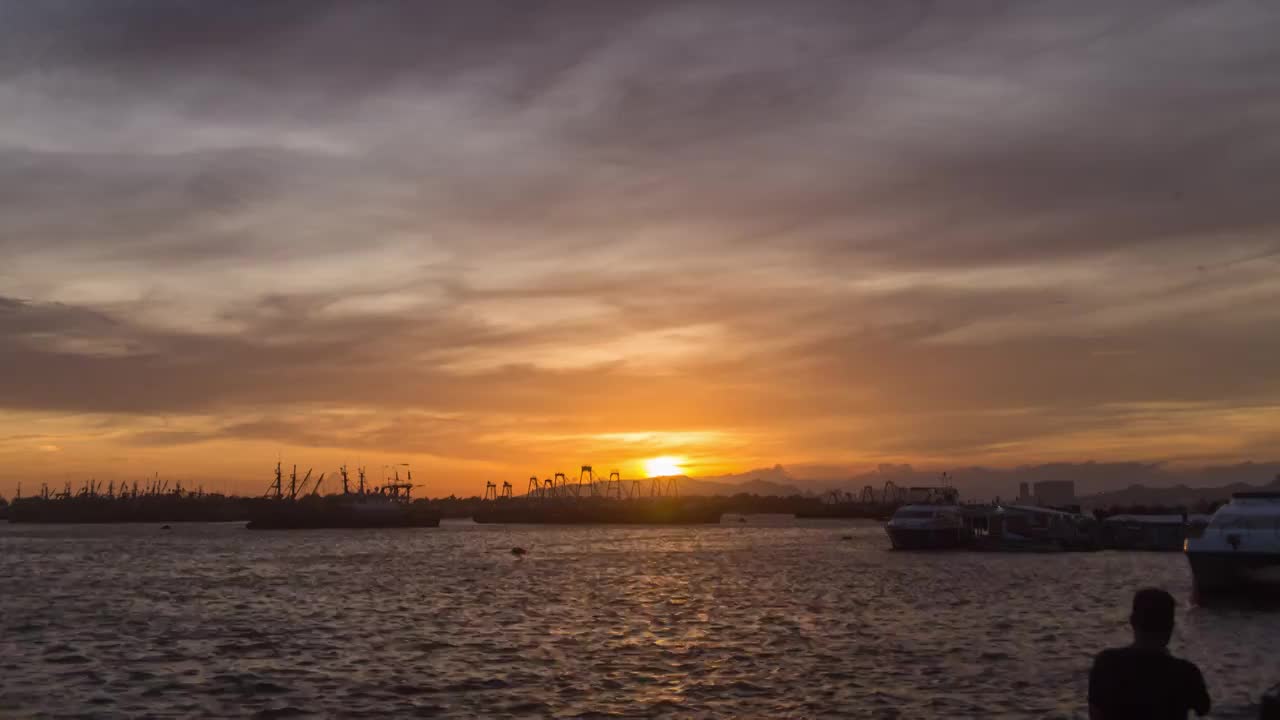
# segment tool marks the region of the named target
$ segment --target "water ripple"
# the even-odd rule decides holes
[[[1156,583],[1186,598],[1190,578],[1180,555],[1110,553],[1038,556],[894,554],[873,525],[814,522],[795,526],[680,528],[534,528],[447,524],[438,530],[332,531],[256,534],[234,525],[178,525],[165,534],[152,527],[0,527],[0,716],[185,717],[544,717],[567,718],[806,717],[1083,717],[1088,664],[1097,649],[1126,642],[1125,605],[1134,587]],[[1280,615],[1188,609],[1181,619],[1174,650],[1202,665],[1222,718],[1253,718],[1258,693],[1276,680],[1269,639],[1280,636]],[[531,549],[524,559],[510,556],[513,545]]]

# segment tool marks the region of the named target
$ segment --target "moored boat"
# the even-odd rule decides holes
[[[1208,515],[1182,513],[1178,514],[1119,514],[1106,517],[1101,523],[1104,546],[1108,549],[1154,551],[1183,551],[1186,539],[1202,532],[1210,520]]]
[[[425,507],[408,502],[398,501],[376,494],[349,494],[297,499],[284,499],[260,505],[254,510],[246,527],[251,529],[386,528],[417,527],[438,527],[441,518]]]
[[[1192,573],[1195,594],[1202,603],[1220,596],[1238,595],[1250,598],[1280,597],[1280,492],[1246,492],[1233,495],[1231,501],[1217,510],[1209,524],[1199,536],[1186,539],[1185,550]]]
[[[441,517],[423,503],[412,503],[411,494],[413,487],[410,474],[407,482],[400,482],[398,472],[394,481],[389,481],[377,488],[366,489],[364,469],[360,469],[358,490],[351,490],[345,466],[341,469],[343,488],[342,494],[320,495],[319,490],[323,475],[317,480],[310,494],[303,492],[310,474],[299,483],[296,476],[296,466],[290,478],[289,491],[285,491],[281,469],[278,463],[274,481],[268,492],[270,500],[255,506],[246,528],[257,530],[290,529],[438,527]]]
[[[915,501],[902,506],[891,516],[885,527],[893,548],[897,550],[938,550],[959,548],[969,545],[973,539],[973,532],[958,501],[958,493],[953,487],[913,488],[909,492],[915,497]]]
[[[474,522],[485,524],[553,524],[576,525],[584,524],[633,525],[694,525],[719,524],[724,511],[723,502],[710,498],[666,498],[611,499],[607,498],[504,498],[488,502],[483,509],[473,515]]]
[[[1036,552],[1091,551],[1102,549],[1101,530],[1095,518],[1074,512],[1032,505],[999,505],[986,513],[986,531],[978,540],[975,547],[980,550],[1007,552]]]

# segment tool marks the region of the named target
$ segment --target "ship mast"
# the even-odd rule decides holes
[[[283,492],[282,489],[282,469],[281,462],[278,461],[275,471],[274,481],[269,487],[267,494],[268,498],[274,496],[275,499],[282,499]]]

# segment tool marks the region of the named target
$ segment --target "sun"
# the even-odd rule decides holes
[[[684,472],[680,465],[683,461],[683,458],[668,456],[662,456],[644,460],[645,473],[650,477],[661,477],[682,475]]]

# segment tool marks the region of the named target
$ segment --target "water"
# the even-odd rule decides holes
[[[1190,576],[1181,555],[1113,553],[1046,555],[909,554],[889,552],[882,530],[873,524],[829,523],[688,528],[547,528],[448,524],[433,530],[249,532],[236,525],[56,527],[0,526],[0,717],[51,716],[638,717],[1084,717],[1088,665],[1096,650],[1127,642],[1127,603],[1134,588],[1154,583],[1187,598]],[[1221,718],[1254,718],[1257,696],[1280,678],[1273,642],[1280,636],[1280,614],[1184,609],[1173,650],[1201,665]],[[524,560],[510,555],[513,545],[530,549]]]

